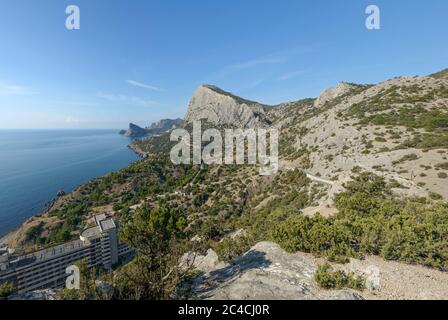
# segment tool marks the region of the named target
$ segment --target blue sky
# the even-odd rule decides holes
[[[386,0],[312,0],[125,0],[0,0],[0,128],[125,128],[130,121],[144,126],[160,118],[185,116],[190,96],[201,83],[210,83],[247,98],[270,104],[317,96],[320,91],[341,81],[368,83],[378,82],[400,75],[425,75],[448,67],[448,0]],[[65,27],[65,7],[71,4],[78,5],[81,11],[81,30],[68,31]],[[365,28],[365,8],[371,3],[381,8],[381,30],[372,31]]]

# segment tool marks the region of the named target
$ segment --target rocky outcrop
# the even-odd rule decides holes
[[[161,134],[163,133],[171,130],[182,125],[183,121],[183,120],[179,118],[177,119],[163,119],[157,122],[152,123],[148,129],[146,130],[148,130],[150,134]]]
[[[185,267],[190,266],[197,270],[204,272],[209,272],[207,271],[218,269],[225,268],[226,264],[220,261],[216,252],[209,248],[205,255],[200,254],[192,252],[185,253],[181,260],[181,266]]]
[[[314,103],[315,107],[323,106],[326,103],[344,95],[350,92],[357,85],[353,85],[345,82],[340,82],[342,83],[339,83],[334,87],[324,90]]]
[[[182,125],[183,121],[182,119],[163,119],[159,121],[153,123],[148,127],[146,129],[132,123],[129,125],[129,129],[127,131],[123,130],[120,131],[120,134],[133,138],[138,138],[143,137],[149,135],[156,135],[164,133]]]
[[[320,289],[314,281],[314,274],[318,265],[309,257],[303,254],[291,254],[287,253],[274,243],[268,242],[261,242],[252,247],[248,252],[231,263],[224,266],[216,262],[212,263],[201,260],[198,266],[206,273],[197,279],[193,285],[194,293],[201,299],[231,299],[242,300],[253,299],[258,300],[262,299],[307,300],[323,299],[327,300],[357,300],[362,299],[361,295],[355,292],[347,290],[327,291]],[[213,254],[208,252],[207,256],[211,258]],[[205,268],[210,265],[210,270]]]
[[[446,299],[448,283],[448,273],[422,266],[405,264],[394,261],[386,261],[376,256],[366,256],[363,260],[352,259],[346,264],[332,264],[334,269],[343,271],[347,274],[352,272],[365,278],[366,289],[362,291],[342,290],[329,291],[320,289],[314,281],[314,273],[319,265],[327,263],[326,259],[299,252],[293,254],[287,253],[274,243],[268,242],[259,242],[241,257],[236,259],[230,265],[219,261],[215,252],[210,249],[205,256],[197,255],[195,261],[195,266],[205,274],[201,277],[197,278],[193,288],[198,297],[204,299],[264,299],[307,300],[314,299],[337,300],[352,300],[356,299],[377,300],[392,299],[396,300],[433,299]]]
[[[129,125],[129,129],[123,134],[127,137],[136,138],[142,137],[148,135],[148,130],[140,127],[139,126],[132,123],[130,123]]]
[[[235,127],[244,128],[260,127],[268,124],[266,117],[266,111],[269,107],[250,100],[246,100],[224,91],[217,87],[208,85],[202,85],[195,92],[189,104],[188,112],[185,118],[185,123],[190,123],[197,120],[204,120],[215,125],[231,126]]]

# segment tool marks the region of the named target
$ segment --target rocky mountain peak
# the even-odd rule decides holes
[[[148,133],[147,130],[135,124],[131,123],[129,124],[129,128],[124,134],[125,136],[134,138],[139,137],[141,137],[147,134]]]
[[[339,82],[335,87],[329,88],[323,91],[321,94],[316,100],[314,105],[317,107],[324,105],[327,102],[344,95],[348,93],[354,88],[357,86],[354,84],[349,83],[345,82]]]
[[[195,92],[189,104],[188,112],[185,118],[185,123],[190,123],[197,120],[204,120],[216,125],[230,125],[243,128],[256,127],[264,126],[267,122],[266,117],[266,110],[267,106],[254,101],[247,100],[225,91],[213,85],[201,85]]]
[[[156,135],[164,133],[182,125],[183,121],[182,119],[163,119],[153,123],[147,128],[143,128],[135,124],[131,123],[130,122],[128,130],[120,130],[120,134],[133,138],[139,138],[150,135]]]

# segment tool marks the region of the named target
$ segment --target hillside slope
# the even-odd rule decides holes
[[[340,190],[341,184],[349,179],[353,169],[361,168],[397,182],[397,192],[407,195],[425,196],[436,193],[448,198],[448,186],[446,178],[448,138],[448,80],[429,77],[416,77],[412,78],[397,78],[372,86],[364,86],[343,84],[344,90],[338,85],[329,97],[327,90],[314,102],[291,112],[291,105],[285,105],[270,113],[276,119],[272,122],[281,128],[281,148],[280,155],[284,160],[284,167],[302,167],[304,161],[297,160],[306,158],[306,171],[310,174],[334,181],[336,191]]]

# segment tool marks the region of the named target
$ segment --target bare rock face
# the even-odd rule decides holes
[[[224,268],[226,263],[220,262],[218,256],[214,250],[209,249],[205,255],[202,255],[191,252],[185,253],[181,260],[181,266],[191,266],[200,271],[204,272],[208,272],[215,269]]]
[[[246,100],[224,91],[215,86],[205,85],[201,85],[196,91],[191,99],[185,121],[187,123],[199,120],[205,120],[210,123],[217,125],[229,125],[241,128],[248,128],[261,127],[267,124],[266,115],[266,106],[253,101]]]
[[[353,87],[354,86],[348,83],[342,82],[340,83],[339,83],[334,87],[324,90],[319,97],[315,102],[315,107],[318,107],[324,105],[325,103],[330,101],[336,98],[346,94],[350,92],[350,91]]]
[[[234,299],[241,300],[254,299],[314,300],[318,299],[333,300],[357,300],[364,298],[357,293],[349,290],[324,291],[320,289],[314,281],[314,273],[317,268],[316,262],[304,254],[291,254],[287,253],[274,243],[268,242],[260,242],[243,255],[230,264],[224,266],[218,265],[196,280],[193,286],[194,291],[200,299]]]
[[[183,120],[178,118],[179,119],[163,119],[157,122],[152,123],[148,129],[148,131],[152,134],[160,134],[166,132],[179,126],[183,123]]]
[[[139,127],[139,126],[132,123],[129,124],[129,129],[125,132],[125,136],[135,138],[142,137],[148,134],[148,132],[146,129]]]

